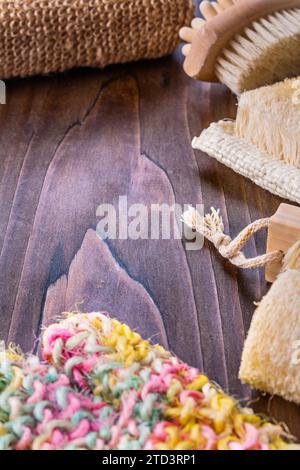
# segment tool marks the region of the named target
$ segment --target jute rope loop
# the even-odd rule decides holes
[[[270,223],[270,218],[263,218],[252,223],[245,228],[233,239],[224,233],[224,227],[223,222],[218,210],[211,208],[211,212],[203,217],[194,208],[190,207],[182,216],[182,221],[191,229],[202,235],[212,243],[223,257],[229,260],[233,265],[244,269],[265,266],[269,263],[276,261],[282,261],[284,256],[283,251],[276,251],[268,253],[252,258],[246,258],[242,250],[250,238],[257,232],[264,228],[268,228]]]

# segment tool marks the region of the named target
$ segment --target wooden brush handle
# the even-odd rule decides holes
[[[184,70],[190,76],[205,81],[213,82],[218,80],[215,74],[215,64],[222,51],[236,34],[240,33],[248,26],[255,21],[277,11],[290,9],[300,7],[300,0],[241,0],[228,7],[214,16],[210,17],[202,27],[196,34],[192,42],[191,50],[187,56],[184,63]]]
[[[279,250],[286,254],[293,245],[300,240],[300,208],[289,204],[281,204],[275,214],[270,218],[270,222],[268,232],[267,251],[268,253]],[[266,280],[273,283],[282,269],[282,264],[277,261],[269,264],[266,269]]]

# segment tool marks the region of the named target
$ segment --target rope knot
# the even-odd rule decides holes
[[[236,238],[232,240],[230,236],[224,234],[224,227],[223,222],[218,210],[211,208],[211,213],[201,216],[194,208],[190,207],[182,216],[182,221],[188,226],[212,242],[221,255],[225,258],[231,261],[232,264],[241,268],[255,268],[276,261],[281,261],[283,256],[282,252],[278,251],[264,254],[253,258],[247,259],[241,250],[252,236],[258,231],[263,228],[267,228],[270,222],[270,218],[260,219],[250,224],[238,234]]]
[[[221,247],[226,247],[230,244],[231,240],[231,238],[227,235],[221,232],[216,232],[211,235],[211,241],[216,248],[217,249],[220,251]]]

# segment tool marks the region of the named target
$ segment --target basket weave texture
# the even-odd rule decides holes
[[[194,4],[192,0],[0,0],[0,79],[63,71],[79,66],[103,67],[110,64],[161,57],[172,52],[179,42],[178,34],[179,28],[191,21],[194,11]]]
[[[234,122],[226,121],[219,121],[221,122],[211,124],[209,128],[203,131],[200,137],[195,137],[192,144],[194,149],[201,150],[238,173],[248,178],[261,187],[278,196],[300,204],[300,169],[268,155],[262,152],[255,146],[246,142],[244,139],[237,138],[234,133]]]

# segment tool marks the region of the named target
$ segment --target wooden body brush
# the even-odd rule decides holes
[[[217,2],[203,1],[200,6],[201,13],[205,19],[195,18],[192,22],[192,28],[185,27],[181,29],[180,35],[183,40],[190,43],[183,47],[183,52],[186,56],[184,68],[188,75],[199,80],[214,82],[219,81],[225,84],[237,94],[263,85],[270,84],[288,77],[300,75],[300,0],[218,0]]]

